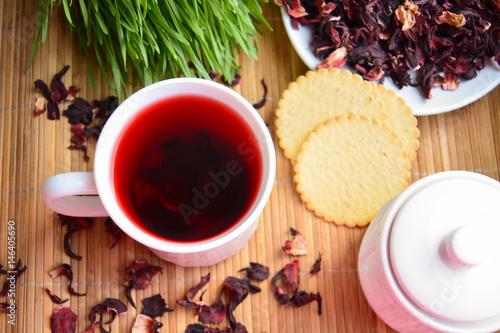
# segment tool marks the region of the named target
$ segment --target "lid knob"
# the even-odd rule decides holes
[[[486,231],[479,225],[470,225],[466,226],[463,226],[451,232],[445,241],[446,252],[449,258],[453,263],[463,267],[471,267],[476,266],[484,262],[492,251],[494,251],[494,239],[492,239],[492,235]]]

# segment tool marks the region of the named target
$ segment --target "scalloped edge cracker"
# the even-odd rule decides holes
[[[285,156],[294,162],[299,152],[302,144],[316,127],[329,119],[344,115],[357,114],[361,116],[367,116],[384,121],[389,117],[384,110],[384,104],[378,99],[379,92],[376,86],[365,80],[358,74],[353,74],[349,71],[333,68],[329,70],[321,69],[314,71],[309,71],[303,76],[299,76],[295,82],[291,82],[288,87],[283,93],[276,112],[276,132],[279,139],[279,145],[283,148]]]
[[[338,117],[318,126],[302,145],[294,167],[296,187],[307,207],[326,221],[351,227],[364,226],[370,223],[385,203],[407,187],[411,165],[403,148],[403,143],[390,128],[387,124],[375,119],[365,116],[352,115]]]
[[[418,139],[420,135],[420,131],[417,127],[417,118],[413,114],[411,109],[402,98],[397,96],[396,92],[388,88],[383,85],[379,84],[377,88],[380,100],[384,103],[386,112],[388,116],[386,121],[391,128],[403,142],[403,147],[407,152],[409,161],[411,162],[416,159],[418,149],[420,144]]]

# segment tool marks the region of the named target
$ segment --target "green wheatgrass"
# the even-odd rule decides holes
[[[267,29],[273,30],[262,14],[261,3],[269,0],[38,0],[37,30],[28,66],[33,62],[39,43],[44,44],[47,36],[49,17],[55,5],[62,7],[69,27],[76,34],[79,47],[88,60],[89,66],[89,85],[93,87],[93,71],[88,52],[94,52],[107,81],[120,99],[122,92],[126,94],[127,70],[128,61],[132,63],[139,79],[146,85],[166,78],[199,76],[208,79],[211,70],[224,76],[228,82],[232,81],[238,68],[235,55],[241,49],[248,55],[256,59],[258,51],[256,34],[265,32],[258,24],[263,24]]]

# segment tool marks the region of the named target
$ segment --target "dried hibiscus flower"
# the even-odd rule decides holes
[[[292,228],[290,228],[291,235],[295,237],[292,241],[288,240],[286,241],[284,247],[283,245],[283,250],[287,253],[296,256],[305,255],[307,252],[307,243],[304,237],[301,233],[296,230]]]
[[[77,255],[71,250],[70,241],[72,235],[76,232],[83,229],[87,229],[91,228],[93,223],[93,219],[89,217],[72,217],[59,214],[60,221],[62,226],[67,225],[67,231],[64,237],[64,248],[66,253],[69,257],[77,260],[81,260],[82,258],[81,256]]]
[[[215,328],[206,326],[203,325],[198,323],[193,323],[195,324],[189,324],[187,328],[184,333],[234,333],[234,331],[227,327],[224,329]]]
[[[234,87],[235,86],[239,84],[240,84],[242,77],[241,79],[241,75],[238,70],[237,70],[234,75],[233,79],[230,81],[228,81],[226,77],[223,76],[222,79],[223,82],[229,85]]]
[[[247,277],[254,280],[261,281],[262,281],[268,278],[270,274],[268,266],[257,263],[250,262],[250,267],[248,267],[244,268],[239,271],[246,271],[247,273]]]
[[[43,96],[45,100],[37,99],[35,115],[38,115],[42,113],[47,109],[49,113],[47,115],[48,119],[55,120],[60,118],[60,113],[58,103],[59,103],[68,99],[68,91],[62,81],[62,78],[66,73],[69,70],[70,66],[65,66],[61,71],[55,74],[51,82],[51,89],[49,89],[48,85],[43,81],[39,79],[34,82],[35,87],[41,91]],[[76,87],[72,89],[70,98],[73,98],[77,91]],[[45,101],[45,105],[43,104]]]
[[[225,304],[221,301],[221,295],[219,295],[211,306],[203,305],[199,308],[198,317],[199,321],[205,323],[209,323],[218,324],[222,323],[225,318],[227,309]]]
[[[71,145],[67,147],[70,150],[81,150],[84,154],[84,159],[87,163],[90,159],[90,158],[88,155],[88,153],[87,146],[86,146],[82,144],[77,144],[79,145]]]
[[[94,118],[94,107],[88,102],[82,98],[76,98],[72,104],[68,106],[68,107],[64,112],[63,110],[63,115],[67,117],[69,122],[73,124],[81,123],[87,126],[90,125]]]
[[[300,307],[315,301],[318,303],[318,314],[321,315],[321,297],[319,293],[307,292],[298,290],[300,269],[299,268],[299,259],[295,259],[292,263],[286,264],[284,268],[279,271],[272,279],[272,284],[277,298],[280,303],[290,305],[296,307]],[[282,279],[285,282],[278,284]],[[289,292],[286,290],[289,289]]]
[[[51,333],[74,333],[76,330],[76,323],[78,316],[68,307],[64,306],[56,309],[50,320],[51,326]]]
[[[156,295],[143,299],[143,309],[141,313],[142,314],[146,315],[152,318],[160,317],[166,312],[171,312],[175,310],[171,309],[170,309],[166,307],[166,303],[165,301],[160,294],[156,294]]]
[[[162,273],[162,268],[157,266],[150,265],[147,260],[141,261],[134,260],[131,265],[123,270],[126,274],[127,281],[124,283],[126,287],[126,295],[128,300],[134,308],[136,308],[135,303],[132,298],[131,293],[132,288],[137,289],[144,289],[148,287],[151,283],[152,278],[158,273]]]
[[[105,231],[110,233],[112,236],[113,240],[111,245],[110,248],[111,249],[115,247],[119,239],[124,233],[114,222],[111,218],[108,217],[105,222]]]
[[[264,91],[263,96],[261,100],[261,101],[258,102],[252,105],[256,109],[262,108],[265,104],[267,100],[268,87],[267,86],[265,83],[264,79],[262,79],[261,82],[263,86]]]
[[[246,327],[240,323],[236,321],[233,313],[236,307],[247,297],[249,293],[257,293],[262,290],[258,286],[254,285],[248,280],[241,279],[234,277],[229,276],[225,279],[224,283],[224,287],[223,292],[226,288],[231,291],[232,295],[227,311],[230,325],[232,332],[244,333],[247,332]]]
[[[316,274],[321,270],[321,266],[322,256],[323,255],[319,254],[317,259],[313,265],[313,267],[310,272],[310,274]]]
[[[49,296],[53,303],[58,304],[62,304],[68,301],[69,299],[62,300],[59,296],[55,295],[49,288],[46,288],[46,290]]]
[[[68,92],[66,100],[70,101],[74,101],[78,92],[79,92],[79,88],[77,88],[77,87],[73,85],[68,88]]]
[[[119,103],[117,96],[110,96],[104,100],[94,100],[90,102],[87,101],[82,98],[76,98],[72,104],[63,112],[63,115],[67,117],[69,122],[73,125],[72,128],[74,134],[71,139],[74,144],[67,148],[71,150],[83,150],[85,160],[88,161],[89,157],[87,153],[87,148],[84,144],[86,140],[92,137],[99,137],[103,127],[109,117],[117,107]],[[91,127],[90,126],[93,120],[99,118],[99,124]]]
[[[54,279],[59,277],[63,275],[67,277],[69,279],[69,283],[68,288],[70,295],[80,296],[84,296],[87,294],[81,294],[76,292],[72,286],[73,280],[73,275],[72,270],[70,265],[68,264],[63,263],[58,267],[49,272],[49,275]]]
[[[46,107],[47,101],[46,97],[40,96],[36,98],[35,103],[35,115],[37,116],[46,111]]]
[[[186,296],[187,300],[176,300],[176,303],[184,307],[194,308],[198,309],[204,305],[205,305],[205,302],[200,299],[200,301],[198,301],[194,300],[194,298],[199,291],[209,282],[210,278],[210,274],[209,272],[206,276],[202,276],[199,283],[195,286],[189,289]]]
[[[163,324],[154,319],[157,317],[161,317],[165,312],[170,312],[175,311],[166,307],[166,303],[160,294],[159,294],[143,299],[143,309],[141,313],[136,318],[133,325],[132,329],[132,333],[157,333],[159,328],[163,327]]]
[[[70,140],[75,143],[67,148],[71,150],[80,150],[84,152],[85,161],[90,161],[85,144],[86,140],[91,137],[98,137],[107,119],[119,104],[117,96],[111,96],[103,100],[94,100],[89,103],[85,99],[76,97],[79,90],[76,86],[70,86],[67,90],[62,81],[62,78],[69,68],[69,66],[65,66],[60,72],[55,75],[51,83],[52,90],[48,86],[44,81],[39,79],[34,82],[35,87],[41,91],[43,96],[37,97],[35,103],[35,116],[39,115],[47,110],[49,119],[60,119],[59,103],[63,101],[70,101],[72,102],[63,113],[72,125],[72,129],[75,133]],[[89,127],[92,122],[95,118],[99,118],[99,124],[92,127]]]
[[[10,311],[9,308],[9,303],[5,302],[1,302],[3,303],[0,303],[0,313],[8,313]]]
[[[60,113],[58,105],[51,100],[51,95],[50,90],[45,82],[41,80],[36,80],[34,83],[35,87],[41,91],[44,99],[38,99],[36,105],[35,115],[39,115],[47,110],[47,118],[51,120],[55,120],[60,118]]]
[[[139,314],[135,319],[131,331],[131,333],[159,333],[158,329],[162,327],[162,323],[161,323],[150,317],[143,314]]]
[[[208,307],[202,299],[203,293],[201,295],[198,302],[194,299],[201,289],[209,282],[210,278],[210,272],[206,276],[202,276],[199,283],[195,286],[189,289],[186,296],[187,300],[179,300],[175,301],[181,306],[197,309],[198,313],[198,317],[201,322],[206,323],[220,324],[224,320],[226,313],[226,308],[225,304],[221,301],[221,296],[224,290],[222,290],[220,295],[216,298],[215,303]]]
[[[22,268],[21,269],[22,264],[20,259],[19,259],[14,269],[11,271],[3,273],[4,272],[2,269],[2,274],[7,274],[7,277],[5,281],[2,289],[0,292],[0,297],[5,297],[16,283],[17,283],[18,278],[25,272],[27,268],[26,265]]]
[[[108,298],[103,302],[98,304],[93,307],[89,315],[89,319],[90,323],[87,333],[94,332],[94,327],[98,324],[101,332],[109,333],[102,325],[110,325],[115,319],[117,315],[122,315],[127,312],[127,308],[125,304],[121,300],[113,298]],[[107,321],[103,323],[103,313],[111,313],[111,318]],[[99,313],[99,321],[96,321],[96,317]]]

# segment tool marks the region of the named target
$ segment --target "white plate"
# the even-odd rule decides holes
[[[437,114],[455,110],[471,103],[484,96],[500,83],[500,66],[494,61],[490,59],[487,65],[483,70],[479,71],[477,77],[471,80],[465,81],[461,81],[458,89],[454,91],[446,91],[440,88],[431,89],[432,99],[426,99],[419,89],[407,86],[400,89],[394,84],[390,78],[384,79],[384,85],[388,88],[393,89],[399,96],[403,98],[412,109],[414,115],[421,116]],[[317,65],[320,61],[315,57],[309,46],[312,33],[312,29],[301,25],[299,30],[294,29],[291,25],[290,18],[285,7],[281,7],[283,21],[287,32],[293,46],[300,57],[311,70],[317,70]],[[343,67],[352,70],[348,65]]]

